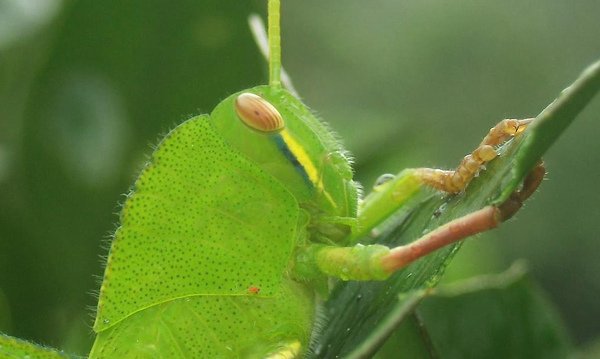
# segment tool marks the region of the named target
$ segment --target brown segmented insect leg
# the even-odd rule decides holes
[[[546,172],[544,164],[541,160],[528,175],[523,182],[521,189],[514,191],[511,195],[508,200],[507,200],[499,206],[502,217],[502,221],[506,221],[510,218],[522,207],[524,202],[534,193],[544,179]]]
[[[415,169],[415,173],[426,184],[443,191],[451,193],[457,193],[463,190],[478,172],[484,164],[494,159],[497,155],[494,147],[521,133],[533,119],[515,120],[517,119],[505,119],[493,127],[475,150],[464,158],[455,170],[450,171],[426,168],[421,168]]]
[[[544,164],[540,162],[526,177],[521,188],[513,192],[507,201],[498,206],[489,206],[449,222],[428,233],[415,241],[409,244],[391,249],[389,253],[382,258],[382,265],[387,272],[391,273],[432,252],[447,245],[451,244],[470,236],[496,227],[504,221],[512,217],[522,206],[525,200],[531,196],[542,182],[545,174]]]

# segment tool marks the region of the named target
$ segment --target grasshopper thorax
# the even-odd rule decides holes
[[[353,181],[349,158],[337,139],[325,125],[317,119],[299,100],[283,89],[261,86],[234,95],[224,101],[216,108],[211,116],[214,125],[225,141],[247,159],[274,177],[296,198],[300,207],[305,208],[311,217],[309,226],[320,236],[328,237],[330,241],[339,242],[349,233],[349,225],[335,220],[333,224],[329,223],[331,218],[355,218],[357,203],[357,187]],[[318,212],[309,208],[319,208]]]

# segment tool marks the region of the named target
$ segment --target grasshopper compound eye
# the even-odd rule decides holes
[[[235,101],[235,109],[238,116],[244,124],[257,131],[267,133],[277,132],[283,129],[285,126],[282,116],[273,105],[259,96],[251,93],[241,93]]]

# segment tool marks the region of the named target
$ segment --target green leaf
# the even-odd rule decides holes
[[[582,348],[573,357],[577,359],[595,359],[600,357],[600,337],[594,339],[589,343],[588,343]]]
[[[488,165],[486,170],[470,184],[465,193],[442,198],[433,194],[424,197],[421,202],[385,228],[377,242],[393,246],[410,242],[443,224],[491,204],[501,202],[514,190],[550,145],[600,89],[600,62],[590,67],[550,106],[537,117],[536,123],[521,136],[500,148],[501,156]],[[399,323],[394,318],[406,304],[406,298],[398,299],[394,294],[431,287],[436,284],[452,255],[461,245],[457,244],[440,250],[400,271],[384,282],[340,282],[327,302],[324,317],[319,326],[322,330],[314,335],[311,348],[315,357],[322,358],[347,357],[360,357],[373,354],[394,329],[390,322]]]
[[[436,358],[435,353],[432,353],[432,348],[422,328],[420,320],[413,312],[404,319],[396,330],[394,330],[390,337],[386,340],[384,344],[373,357],[375,359],[396,359],[400,358],[411,359],[425,359]]]
[[[426,332],[432,350],[442,358],[566,358],[571,350],[570,341],[557,314],[544,295],[527,274],[524,265],[517,263],[500,275],[481,276],[453,284],[441,286],[422,302],[417,311],[421,320],[422,330]]]
[[[522,262],[517,262],[503,273],[492,275],[483,275],[441,286],[429,292],[414,313],[406,318],[374,357],[379,359],[394,358],[462,358],[466,357],[481,358],[566,358],[571,350],[570,341],[555,310],[547,301],[544,295],[527,274],[525,266]]]
[[[7,359],[18,359],[22,358],[41,359],[71,358],[70,356],[62,352],[57,351],[53,349],[41,346],[19,339],[4,335],[0,333],[0,357]]]

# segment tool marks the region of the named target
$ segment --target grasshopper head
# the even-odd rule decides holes
[[[311,216],[354,217],[356,213],[357,187],[353,181],[349,158],[332,132],[309,111],[303,104],[287,91],[266,86],[261,86],[234,95],[223,101],[211,114],[211,118],[217,130],[229,144],[248,160],[273,176],[297,199],[300,206],[310,209]]]

